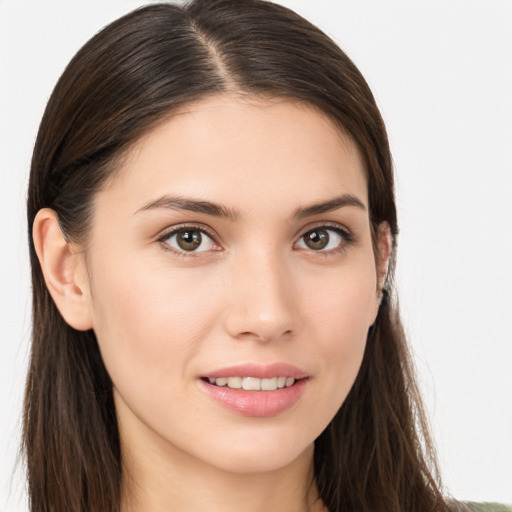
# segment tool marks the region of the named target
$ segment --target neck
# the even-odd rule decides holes
[[[313,474],[313,446],[310,446],[295,460],[286,466],[275,470],[258,473],[232,473],[193,459],[189,455],[179,451],[173,453],[171,458],[151,450],[143,453],[128,453],[123,450],[123,493],[122,512],[167,512],[171,511],[190,512],[203,512],[207,510],[213,512],[260,512],[277,509],[281,512],[317,512],[326,510],[318,496]]]

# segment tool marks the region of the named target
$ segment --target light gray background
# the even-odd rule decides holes
[[[447,489],[459,498],[512,503],[512,330],[511,326],[512,254],[512,0],[286,0],[282,0],[329,33],[354,60],[370,83],[387,124],[396,167],[400,226],[398,274],[403,315],[416,358],[420,381],[439,451]],[[0,252],[0,512],[26,511],[21,471],[13,474],[20,429],[20,414],[30,326],[29,281],[24,205],[30,156],[40,118],[54,83],[73,54],[97,29],[142,3],[130,0],[46,1],[0,0]]]

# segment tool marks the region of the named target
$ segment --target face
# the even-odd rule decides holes
[[[115,178],[96,196],[93,222],[85,258],[94,330],[108,371],[112,379],[122,441],[130,450],[168,456],[238,472],[261,472],[286,466],[307,451],[343,403],[358,373],[370,325],[374,322],[378,307],[376,270],[370,230],[365,173],[356,146],[322,114],[312,108],[287,100],[262,100],[225,96],[211,98],[188,106],[146,136],[130,152]]]

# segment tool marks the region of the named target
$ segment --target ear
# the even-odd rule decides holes
[[[66,322],[72,327],[78,330],[88,330],[92,328],[92,320],[90,294],[88,279],[83,255],[67,241],[61,230],[57,214],[54,210],[45,207],[37,213],[33,226],[33,238],[35,249],[42,271],[46,285],[58,309]]]
[[[385,221],[379,224],[377,232],[377,247],[378,253],[376,258],[377,276],[377,291],[380,295],[385,284],[388,271],[390,258],[393,247],[393,238],[390,227],[388,222]]]
[[[393,246],[393,238],[390,227],[388,222],[383,222],[378,226],[377,233],[377,253],[375,256],[377,280],[377,287],[375,297],[374,307],[372,307],[371,326],[375,321],[378,314],[383,297],[383,288],[385,284],[388,271],[390,258]]]

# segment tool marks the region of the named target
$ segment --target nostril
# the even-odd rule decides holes
[[[262,334],[258,332],[246,331],[240,333],[235,337],[242,339],[249,339],[253,338],[260,342],[265,343],[273,340],[278,339],[284,336],[288,336],[292,335],[292,330],[288,329],[277,335],[274,333],[269,331],[268,333]]]

